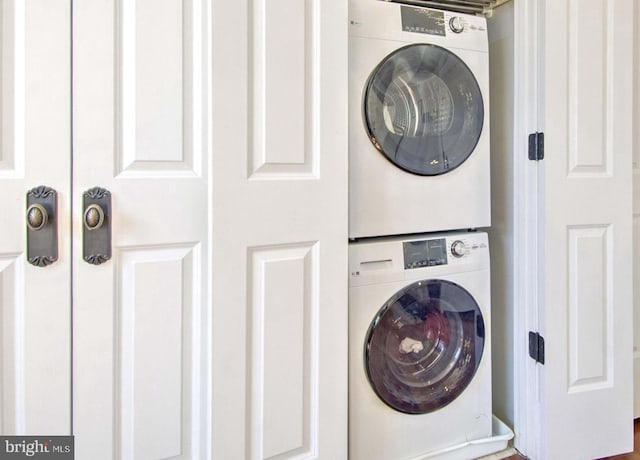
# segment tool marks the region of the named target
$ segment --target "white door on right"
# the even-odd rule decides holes
[[[539,459],[594,459],[633,450],[633,354],[632,201],[633,27],[635,1],[631,0],[546,0],[540,3],[542,52],[540,62],[543,101],[541,126],[545,134],[545,158],[540,163],[541,212],[539,222],[540,247],[541,331],[546,341],[546,363],[541,368],[542,433]]]

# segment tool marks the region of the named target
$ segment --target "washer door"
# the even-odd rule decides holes
[[[365,368],[368,379],[375,392],[387,405],[401,412],[411,414],[424,414],[440,409],[453,401],[463,392],[472,380],[480,363],[485,339],[483,318],[478,305],[469,292],[453,282],[442,280],[423,280],[408,286],[392,297],[380,310],[370,325],[365,342]]]
[[[429,176],[447,173],[461,165],[472,153],[479,140],[484,120],[484,106],[481,92],[473,73],[458,56],[444,48],[429,44],[416,44],[400,48],[386,57],[371,74],[365,88],[363,106],[363,113],[366,129],[373,144],[385,157],[398,167],[415,174]]]

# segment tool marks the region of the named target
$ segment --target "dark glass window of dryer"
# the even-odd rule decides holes
[[[447,173],[461,165],[473,152],[479,140],[484,120],[484,106],[481,92],[473,73],[461,59],[453,53],[439,46],[428,44],[415,44],[398,49],[389,55],[374,69],[365,87],[363,106],[365,127],[374,146],[391,162],[404,170],[415,174],[429,176]]]

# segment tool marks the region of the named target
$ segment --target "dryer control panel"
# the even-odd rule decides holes
[[[442,36],[446,35],[444,12],[430,9],[401,6],[401,22],[403,31]]]
[[[468,14],[401,4],[402,0],[386,1],[372,1],[354,0],[349,2],[349,33],[351,37],[358,37],[384,41],[388,40],[408,43],[428,43],[448,48],[471,50],[482,52],[488,52],[488,43],[486,17]],[[374,49],[378,46],[382,47],[382,42],[378,45],[374,43],[368,45]],[[387,43],[383,49],[387,49]]]

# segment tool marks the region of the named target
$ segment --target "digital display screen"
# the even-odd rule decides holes
[[[421,33],[441,36],[445,36],[445,25],[444,12],[419,8],[414,8],[406,6],[401,6],[401,12],[402,30],[408,32]]]
[[[446,239],[437,239],[407,242],[403,242],[404,262],[405,269],[410,269],[447,264],[447,256]]]

